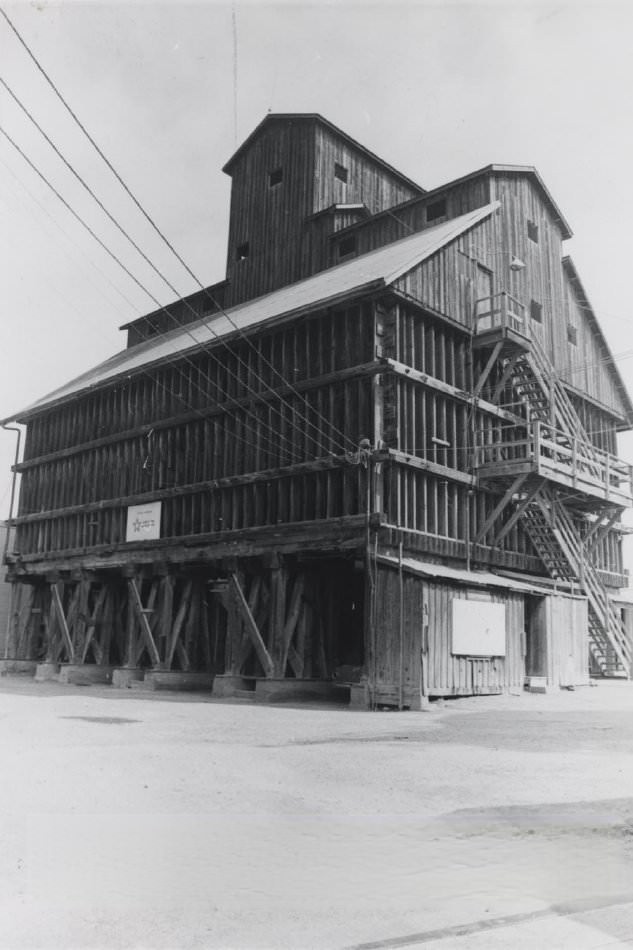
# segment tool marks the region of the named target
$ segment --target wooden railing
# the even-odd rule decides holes
[[[563,431],[541,422],[533,422],[522,431],[526,434],[518,439],[516,426],[510,426],[484,434],[477,448],[476,461],[477,468],[485,467],[491,475],[490,468],[496,466],[506,469],[514,463],[530,462],[536,471],[546,476],[560,474],[571,480],[571,485],[581,490],[590,486],[603,492],[607,499],[615,493],[619,501],[626,499],[633,500],[633,466],[615,456]]]
[[[495,329],[506,327],[526,335],[526,327],[525,306],[505,290],[490,297],[481,298],[475,302],[475,334],[480,334]]]

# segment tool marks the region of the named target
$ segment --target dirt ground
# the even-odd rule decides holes
[[[267,706],[190,696],[38,684],[14,676],[0,679],[0,947],[5,948],[322,948],[363,950],[423,946],[428,949],[633,947],[633,684],[609,684],[549,694],[451,700],[420,713],[362,712],[332,707]]]

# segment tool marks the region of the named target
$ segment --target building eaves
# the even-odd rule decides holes
[[[398,213],[417,204],[424,205],[443,195],[453,189],[467,182],[481,177],[499,174],[514,174],[531,178],[539,189],[555,220],[560,229],[562,238],[566,240],[573,236],[572,230],[535,167],[530,166],[490,164],[479,169],[427,191],[423,195],[412,198],[386,209],[380,211],[373,215],[369,222],[364,221],[355,223],[342,230],[337,235],[365,227],[372,221],[388,216],[392,217]]]
[[[269,113],[253,130],[225,164],[221,170],[231,176],[233,167],[245,151],[261,133],[265,126],[276,121],[316,121],[334,134],[344,140],[351,146],[362,153],[396,177],[413,190],[418,192],[422,195],[426,193],[425,189],[392,166],[318,113]]]
[[[589,300],[575,266],[570,256],[565,256],[562,260],[563,267],[569,278],[584,312],[588,320],[599,337],[601,345],[606,354],[604,364],[612,374],[617,388],[627,411],[627,422],[633,427],[633,403],[617,366],[616,362],[594,310]]]
[[[232,335],[307,313],[376,291],[388,286],[408,271],[469,230],[496,210],[498,203],[493,203],[374,250],[268,294],[243,303],[228,310],[215,313],[172,331],[139,343],[122,351],[24,409],[6,418],[4,422],[15,420],[21,421],[88,391],[128,379],[130,376],[206,348]]]

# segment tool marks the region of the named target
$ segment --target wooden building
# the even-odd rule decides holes
[[[226,280],[128,325],[128,348],[13,417],[26,426],[16,540],[6,564],[14,589],[8,660],[38,662],[39,675],[209,685],[220,695],[250,691],[263,696],[350,683],[353,702],[417,708],[432,696],[494,692],[536,683],[554,686],[586,682],[589,674],[630,676],[632,644],[613,596],[627,583],[622,564],[620,517],[632,502],[631,467],[616,457],[616,433],[633,425],[633,407],[572,261],[562,249],[571,229],[534,168],[492,165],[428,193],[318,115],[268,115],[224,167],[233,180]]]

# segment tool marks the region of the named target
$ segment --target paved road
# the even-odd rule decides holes
[[[13,948],[349,948],[574,948],[633,946],[633,685],[609,685],[543,696],[524,695],[450,701],[424,713],[367,713],[331,708],[270,707],[163,695],[61,687],[5,677],[0,682],[0,842],[0,947]]]

